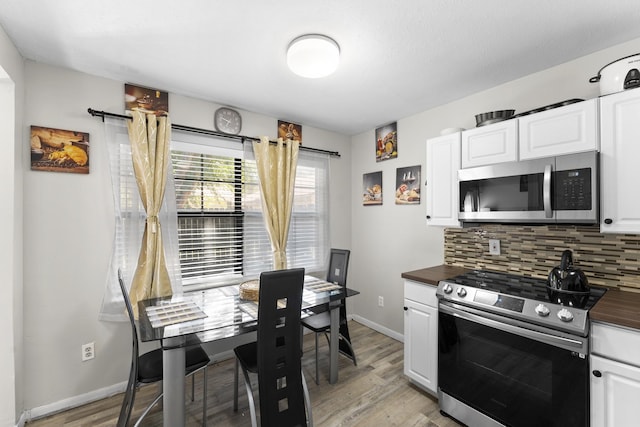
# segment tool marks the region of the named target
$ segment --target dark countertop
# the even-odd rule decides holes
[[[440,280],[442,280],[463,274],[469,270],[464,268],[445,265],[438,266],[427,268],[406,272],[401,274],[402,278],[424,283],[430,285],[437,286]]]
[[[614,325],[632,328],[640,330],[640,293],[628,292],[613,288],[608,290],[605,294],[589,312],[590,320],[609,323]],[[445,265],[441,265],[407,272],[401,274],[402,278],[419,282],[429,285],[437,286],[439,281],[462,274],[470,270],[464,268]]]
[[[606,322],[615,325],[632,328],[640,330],[640,293],[622,291],[614,288],[608,290],[605,294],[589,312],[589,315],[592,321]]]

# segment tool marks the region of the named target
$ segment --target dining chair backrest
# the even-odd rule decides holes
[[[348,267],[349,263],[350,251],[348,250],[332,248],[330,252],[330,265],[327,277],[327,281],[338,284],[346,288]],[[356,358],[351,342],[351,339],[347,323],[348,322],[346,308],[346,298],[342,298],[339,310],[339,331],[341,338],[339,341],[339,351],[352,359],[355,364]]]
[[[133,310],[124,281],[121,270],[118,270],[118,280],[126,308],[131,328],[132,344],[131,367],[125,395],[125,401],[121,408],[121,412],[118,425],[126,426],[128,424],[131,414],[135,397],[136,383],[138,376],[138,358],[139,356],[138,337],[134,314]]]
[[[281,270],[262,273],[260,277],[257,336],[257,354],[261,426],[293,426],[306,424],[305,407],[301,368],[301,337],[300,328],[302,297],[304,281],[304,268]]]
[[[327,281],[331,283],[335,283],[344,287],[346,287],[350,252],[349,250],[339,249],[332,248],[330,252],[330,257],[329,270],[327,274]],[[346,307],[346,303],[345,298],[342,298],[339,312],[340,320],[340,324],[346,324],[347,320]]]
[[[346,286],[347,278],[347,273],[349,261],[350,251],[342,249],[331,249],[330,254],[329,269],[327,275],[327,282],[336,283],[342,286]]]

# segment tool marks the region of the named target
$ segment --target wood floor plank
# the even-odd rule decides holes
[[[354,366],[352,360],[339,356],[339,382],[332,385],[328,383],[329,364],[327,343],[323,338],[319,349],[320,385],[315,384],[314,334],[304,335],[304,346],[303,367],[313,406],[314,426],[319,427],[367,427],[371,426],[434,427],[455,427],[460,425],[454,421],[441,415],[435,398],[410,383],[403,373],[403,344],[352,320],[349,326],[358,365]],[[251,423],[244,386],[240,378],[239,403],[239,412],[233,413],[233,360],[224,360],[208,367],[207,425],[218,427],[249,427]],[[27,423],[27,427],[110,427],[116,424],[123,397],[123,393]],[[196,392],[194,402],[188,401],[186,407],[186,423],[188,427],[200,425],[202,420],[202,373],[196,376]],[[158,391],[157,384],[140,388],[137,394],[132,419],[136,419]],[[162,426],[162,407],[160,403],[143,419],[142,426]],[[191,380],[187,379],[186,395],[189,400],[191,395]]]

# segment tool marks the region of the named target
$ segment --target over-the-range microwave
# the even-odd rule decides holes
[[[560,223],[595,224],[599,222],[599,161],[597,152],[593,151],[553,157],[505,163],[462,169],[458,171],[460,195],[459,219],[464,222],[535,223]]]

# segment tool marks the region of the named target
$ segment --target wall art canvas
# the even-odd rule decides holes
[[[85,174],[89,174],[89,133],[36,126],[31,126],[30,140],[31,166],[32,170]]]
[[[400,205],[413,204],[420,204],[421,165],[406,167],[396,169],[396,182],[395,203]]]
[[[363,174],[363,205],[382,205],[383,198],[382,185],[382,170],[381,171]]]
[[[376,129],[375,134],[376,138],[375,149],[377,162],[397,158],[398,154],[397,137],[397,121],[388,125]]]
[[[298,124],[278,120],[278,138],[282,138],[284,140],[298,140],[302,145],[302,126]]]
[[[126,114],[131,115],[132,110],[135,108],[145,112],[153,113],[157,115],[167,115],[169,110],[168,101],[168,93],[157,89],[138,86],[130,84],[125,84],[125,108]]]

